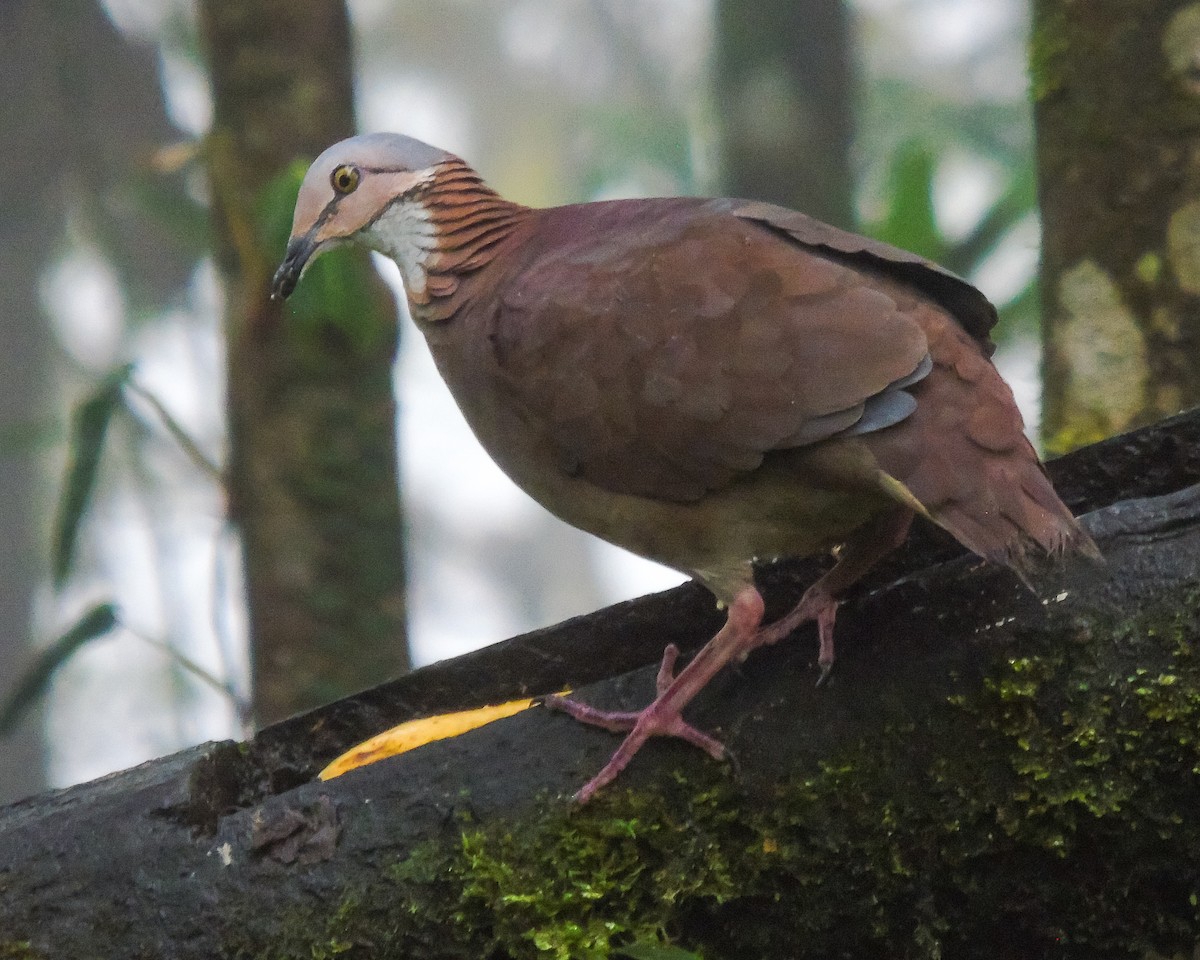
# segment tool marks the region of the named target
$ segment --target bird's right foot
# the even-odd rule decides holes
[[[547,696],[543,702],[546,707],[566,713],[578,721],[616,732],[627,732],[627,737],[602,770],[573,796],[578,803],[585,803],[598,790],[614,780],[651,736],[674,736],[698,747],[717,760],[725,759],[726,751],[721,742],[683,720],[680,705],[676,705],[671,689],[676,679],[674,668],[680,651],[673,643],[665,649],[656,682],[658,696],[651,704],[639,711],[605,711],[562,695]]]
[[[602,770],[574,796],[582,804],[620,773],[651,736],[675,736],[704,750],[717,760],[727,757],[726,749],[719,741],[684,721],[681,712],[718,671],[745,649],[753,647],[761,626],[764,607],[762,597],[752,585],[740,591],[729,606],[726,623],[714,638],[677,674],[674,669],[680,651],[673,643],[665,649],[656,680],[657,696],[649,706],[634,712],[613,712],[601,710],[562,696],[547,697],[545,706],[565,712],[581,721],[619,732],[628,732],[625,740]]]

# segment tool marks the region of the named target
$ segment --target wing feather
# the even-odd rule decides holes
[[[545,434],[564,468],[612,491],[683,501],[696,499],[757,467],[769,451],[815,443],[843,432],[882,429],[910,415],[911,399],[902,388],[929,371],[926,335],[894,293],[875,285],[872,273],[706,202],[672,200],[629,205],[597,204],[543,211],[545,248],[532,251],[502,292],[491,341],[507,394],[521,407],[526,423]]]

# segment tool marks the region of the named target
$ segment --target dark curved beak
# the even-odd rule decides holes
[[[276,301],[288,298],[294,290],[306,264],[312,256],[317,246],[310,232],[305,235],[293,238],[289,241],[284,258],[276,272],[272,282],[271,299]]]

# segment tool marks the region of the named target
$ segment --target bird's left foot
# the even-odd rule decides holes
[[[816,685],[820,687],[827,682],[835,660],[835,650],[833,634],[838,605],[837,599],[819,582],[809,588],[794,609],[784,617],[759,631],[754,646],[772,645],[789,636],[798,626],[810,620],[815,621],[819,639],[818,665],[820,672]]]
[[[673,643],[665,649],[656,682],[658,696],[651,704],[639,711],[608,711],[599,709],[561,695],[549,696],[543,701],[545,706],[566,713],[579,721],[615,732],[628,732],[627,737],[602,770],[573,796],[578,803],[586,803],[595,792],[614,780],[651,736],[673,736],[695,745],[718,760],[726,758],[726,749],[719,741],[684,721],[672,693],[672,686],[676,678],[674,668],[680,651]]]

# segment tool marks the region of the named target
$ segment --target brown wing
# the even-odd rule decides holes
[[[864,272],[729,213],[716,202],[665,200],[595,204],[541,211],[540,244],[503,290],[492,342],[507,390],[529,424],[549,439],[562,468],[611,490],[682,501],[695,499],[759,465],[765,452],[812,443],[865,424],[875,430],[908,416],[913,402],[898,387],[925,369],[927,346],[923,330]]]
[[[998,320],[996,309],[979,290],[966,281],[937,264],[910,252],[855,234],[846,232],[800,213],[762,202],[738,200],[716,201],[725,205],[735,216],[756,222],[782,233],[798,243],[856,267],[878,272],[915,288],[944,309],[983,347],[985,355],[990,357],[995,349],[989,335]]]

